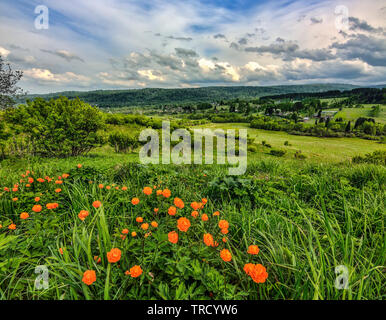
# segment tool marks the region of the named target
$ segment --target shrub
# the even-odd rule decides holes
[[[352,158],[352,162],[357,164],[360,163],[370,163],[375,164],[386,165],[386,151],[382,150],[377,150],[379,151],[375,151],[372,153],[367,154],[364,156],[355,156]]]
[[[299,150],[295,152],[294,157],[297,159],[302,159],[300,160],[305,159],[307,158],[304,154],[303,155],[301,150],[300,150]]]
[[[256,153],[258,149],[257,150],[257,146],[252,145],[248,145],[248,149],[247,149],[249,152]]]
[[[61,157],[82,155],[88,152],[93,148],[101,145],[103,141],[102,137],[96,133],[104,127],[103,118],[99,110],[85,103],[78,99],[70,100],[64,97],[54,100],[47,101],[39,97],[33,101],[27,101],[27,105],[21,105],[17,108],[13,109],[8,109],[5,114],[5,118],[11,125],[15,133],[24,133],[32,145],[33,154],[44,156],[54,156]]]
[[[285,150],[277,149],[271,149],[270,152],[270,154],[276,156],[281,157],[285,155],[286,153],[286,151]]]
[[[119,153],[120,152],[124,153],[128,153],[139,146],[138,136],[136,135],[131,135],[127,133],[118,131],[117,131],[110,134],[108,140],[109,144],[114,148],[115,152]]]

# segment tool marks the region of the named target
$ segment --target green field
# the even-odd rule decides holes
[[[285,132],[263,130],[250,128],[245,124],[239,124],[235,123],[229,124],[215,124],[211,123],[201,127],[213,129],[233,129],[244,128],[248,129],[248,133],[251,137],[255,138],[254,143],[259,145],[263,140],[272,145],[272,147],[287,150],[286,159],[293,158],[295,152],[299,150],[311,160],[318,162],[338,162],[350,160],[353,156],[366,154],[378,150],[386,150],[386,146],[375,141],[367,140],[356,138],[323,138],[303,136],[291,135]],[[266,149],[260,147],[258,153],[248,153],[249,158],[259,158],[267,153]],[[284,143],[286,141],[290,142],[290,146],[285,146]]]
[[[385,124],[386,122],[386,107],[385,105],[381,105],[381,109],[379,115],[375,117],[371,115],[371,107],[374,105],[365,104],[363,108],[345,108],[337,113],[334,118],[338,118],[340,117],[347,121],[355,121],[357,118],[362,117],[369,117],[373,118],[378,122]],[[335,109],[330,109],[333,110]]]

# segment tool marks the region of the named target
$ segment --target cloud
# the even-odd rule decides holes
[[[362,34],[358,34],[350,37],[350,39],[345,42],[334,42],[330,47],[337,50],[337,55],[343,59],[348,60],[353,60],[357,59],[367,63],[373,66],[386,66],[386,43],[385,39],[381,38],[372,37]]]
[[[311,16],[310,21],[312,25],[316,24],[320,24],[323,23],[323,19],[322,18],[312,17]]]
[[[225,39],[226,41],[226,36],[223,34],[220,33],[215,35],[212,37],[215,39]]]
[[[193,38],[189,37],[182,37],[168,36],[167,38],[169,39],[181,41],[186,41],[188,42],[193,40]]]
[[[31,68],[33,69],[28,69],[24,71],[24,76],[40,81],[53,83],[51,82],[66,83],[76,81],[82,83],[80,82],[85,82],[89,81],[89,78],[82,75],[79,75],[72,72],[66,72],[62,74],[55,74],[50,71],[51,70],[45,69]]]
[[[381,33],[383,32],[383,28],[379,27],[380,28],[375,28],[373,27],[364,20],[360,20],[359,18],[353,17],[349,17],[349,20],[350,30],[355,31],[364,31],[368,32]]]
[[[70,62],[73,60],[77,60],[82,62],[86,62],[83,59],[78,56],[77,55],[65,50],[59,50],[53,51],[51,50],[41,49],[42,52],[48,53],[59,57],[64,59],[68,62]]]
[[[182,58],[187,58],[198,57],[198,55],[194,50],[181,48],[175,48],[175,49],[177,56],[181,57]]]
[[[6,58],[10,53],[10,51],[2,47],[0,47],[0,56],[3,56],[1,57]]]

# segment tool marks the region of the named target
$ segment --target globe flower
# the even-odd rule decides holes
[[[175,215],[177,210],[176,211],[176,207],[172,206],[170,208],[169,206],[168,213],[169,215],[174,216]]]
[[[169,189],[165,189],[162,191],[162,195],[166,198],[169,198],[171,195],[171,191]]]
[[[123,229],[121,233],[124,234],[128,234],[129,232],[129,230],[125,228],[126,229]]]
[[[199,213],[197,212],[199,211],[193,211],[191,214],[192,217],[197,218]]]
[[[175,198],[174,199],[174,204],[177,208],[182,209],[184,208],[184,204],[183,200],[177,197]]]
[[[176,231],[172,231],[168,233],[168,238],[169,242],[176,244],[178,241],[178,233]]]
[[[201,218],[203,222],[204,221],[208,221],[208,219],[209,219],[207,214],[203,214]]]
[[[205,235],[204,233],[203,239],[204,243],[208,246],[213,246],[214,244],[214,240],[212,235],[208,233],[206,233]]]
[[[143,272],[140,266],[136,265],[132,267],[129,272],[130,276],[134,278],[139,277],[142,273]]]
[[[149,228],[149,224],[148,223],[144,223],[141,225],[141,229],[143,230],[147,230]]]
[[[20,214],[20,219],[24,220],[28,218],[29,218],[29,214],[26,212],[24,212]]]
[[[101,206],[101,202],[99,201],[94,201],[92,204],[93,207],[95,208],[99,208]]]
[[[121,250],[117,248],[112,248],[107,254],[107,259],[109,263],[113,263],[118,262],[121,258]]]
[[[184,232],[188,232],[187,231],[191,225],[190,220],[184,217],[182,217],[177,220],[177,227],[180,231]]]
[[[158,227],[158,223],[156,221],[152,221],[151,224],[152,227],[157,228]]]
[[[143,222],[143,218],[141,217],[137,217],[136,220],[136,222],[141,223]]]
[[[191,205],[192,209],[196,211],[197,210],[200,208],[200,204],[197,202],[192,202]]]
[[[225,220],[220,220],[218,224],[219,228],[222,229],[228,229],[229,227],[229,223]]]
[[[32,211],[36,212],[37,213],[41,212],[42,210],[42,206],[40,205],[35,205],[32,207]]]
[[[16,228],[16,225],[12,223],[12,225],[11,223],[8,227],[8,229],[13,230],[17,229]]]
[[[135,197],[135,198],[132,199],[131,202],[133,205],[137,205],[140,201],[139,199]]]
[[[78,215],[79,219],[83,221],[85,220],[85,219],[89,214],[90,213],[86,210],[81,210],[79,214]]]
[[[86,285],[90,285],[96,281],[96,274],[94,270],[86,270],[83,275],[82,282],[86,284]]]
[[[231,261],[232,256],[231,255],[230,251],[228,249],[224,249],[220,251],[220,257],[221,257],[223,261],[227,262]]]
[[[151,187],[144,187],[143,192],[145,195],[151,195],[153,190],[152,189]]]
[[[253,255],[257,255],[259,252],[259,247],[256,245],[250,245],[248,248],[247,253]]]

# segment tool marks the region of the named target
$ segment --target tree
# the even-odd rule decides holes
[[[14,103],[13,98],[22,93],[22,90],[16,85],[18,81],[22,78],[23,72],[21,71],[13,71],[9,63],[5,63],[2,57],[0,55],[0,109],[5,109],[11,107]]]
[[[5,111],[5,118],[15,132],[23,133],[27,138],[32,146],[34,155],[63,157],[81,155],[89,152],[92,148],[102,145],[103,139],[97,132],[104,127],[104,119],[102,113],[96,108],[89,105],[78,99],[70,100],[64,97],[58,98],[60,99],[47,101],[41,98],[37,98],[32,102],[28,100],[26,105],[21,105],[17,108],[10,108]]]
[[[351,121],[349,121],[346,126],[345,128],[345,132],[347,133],[351,131]]]

